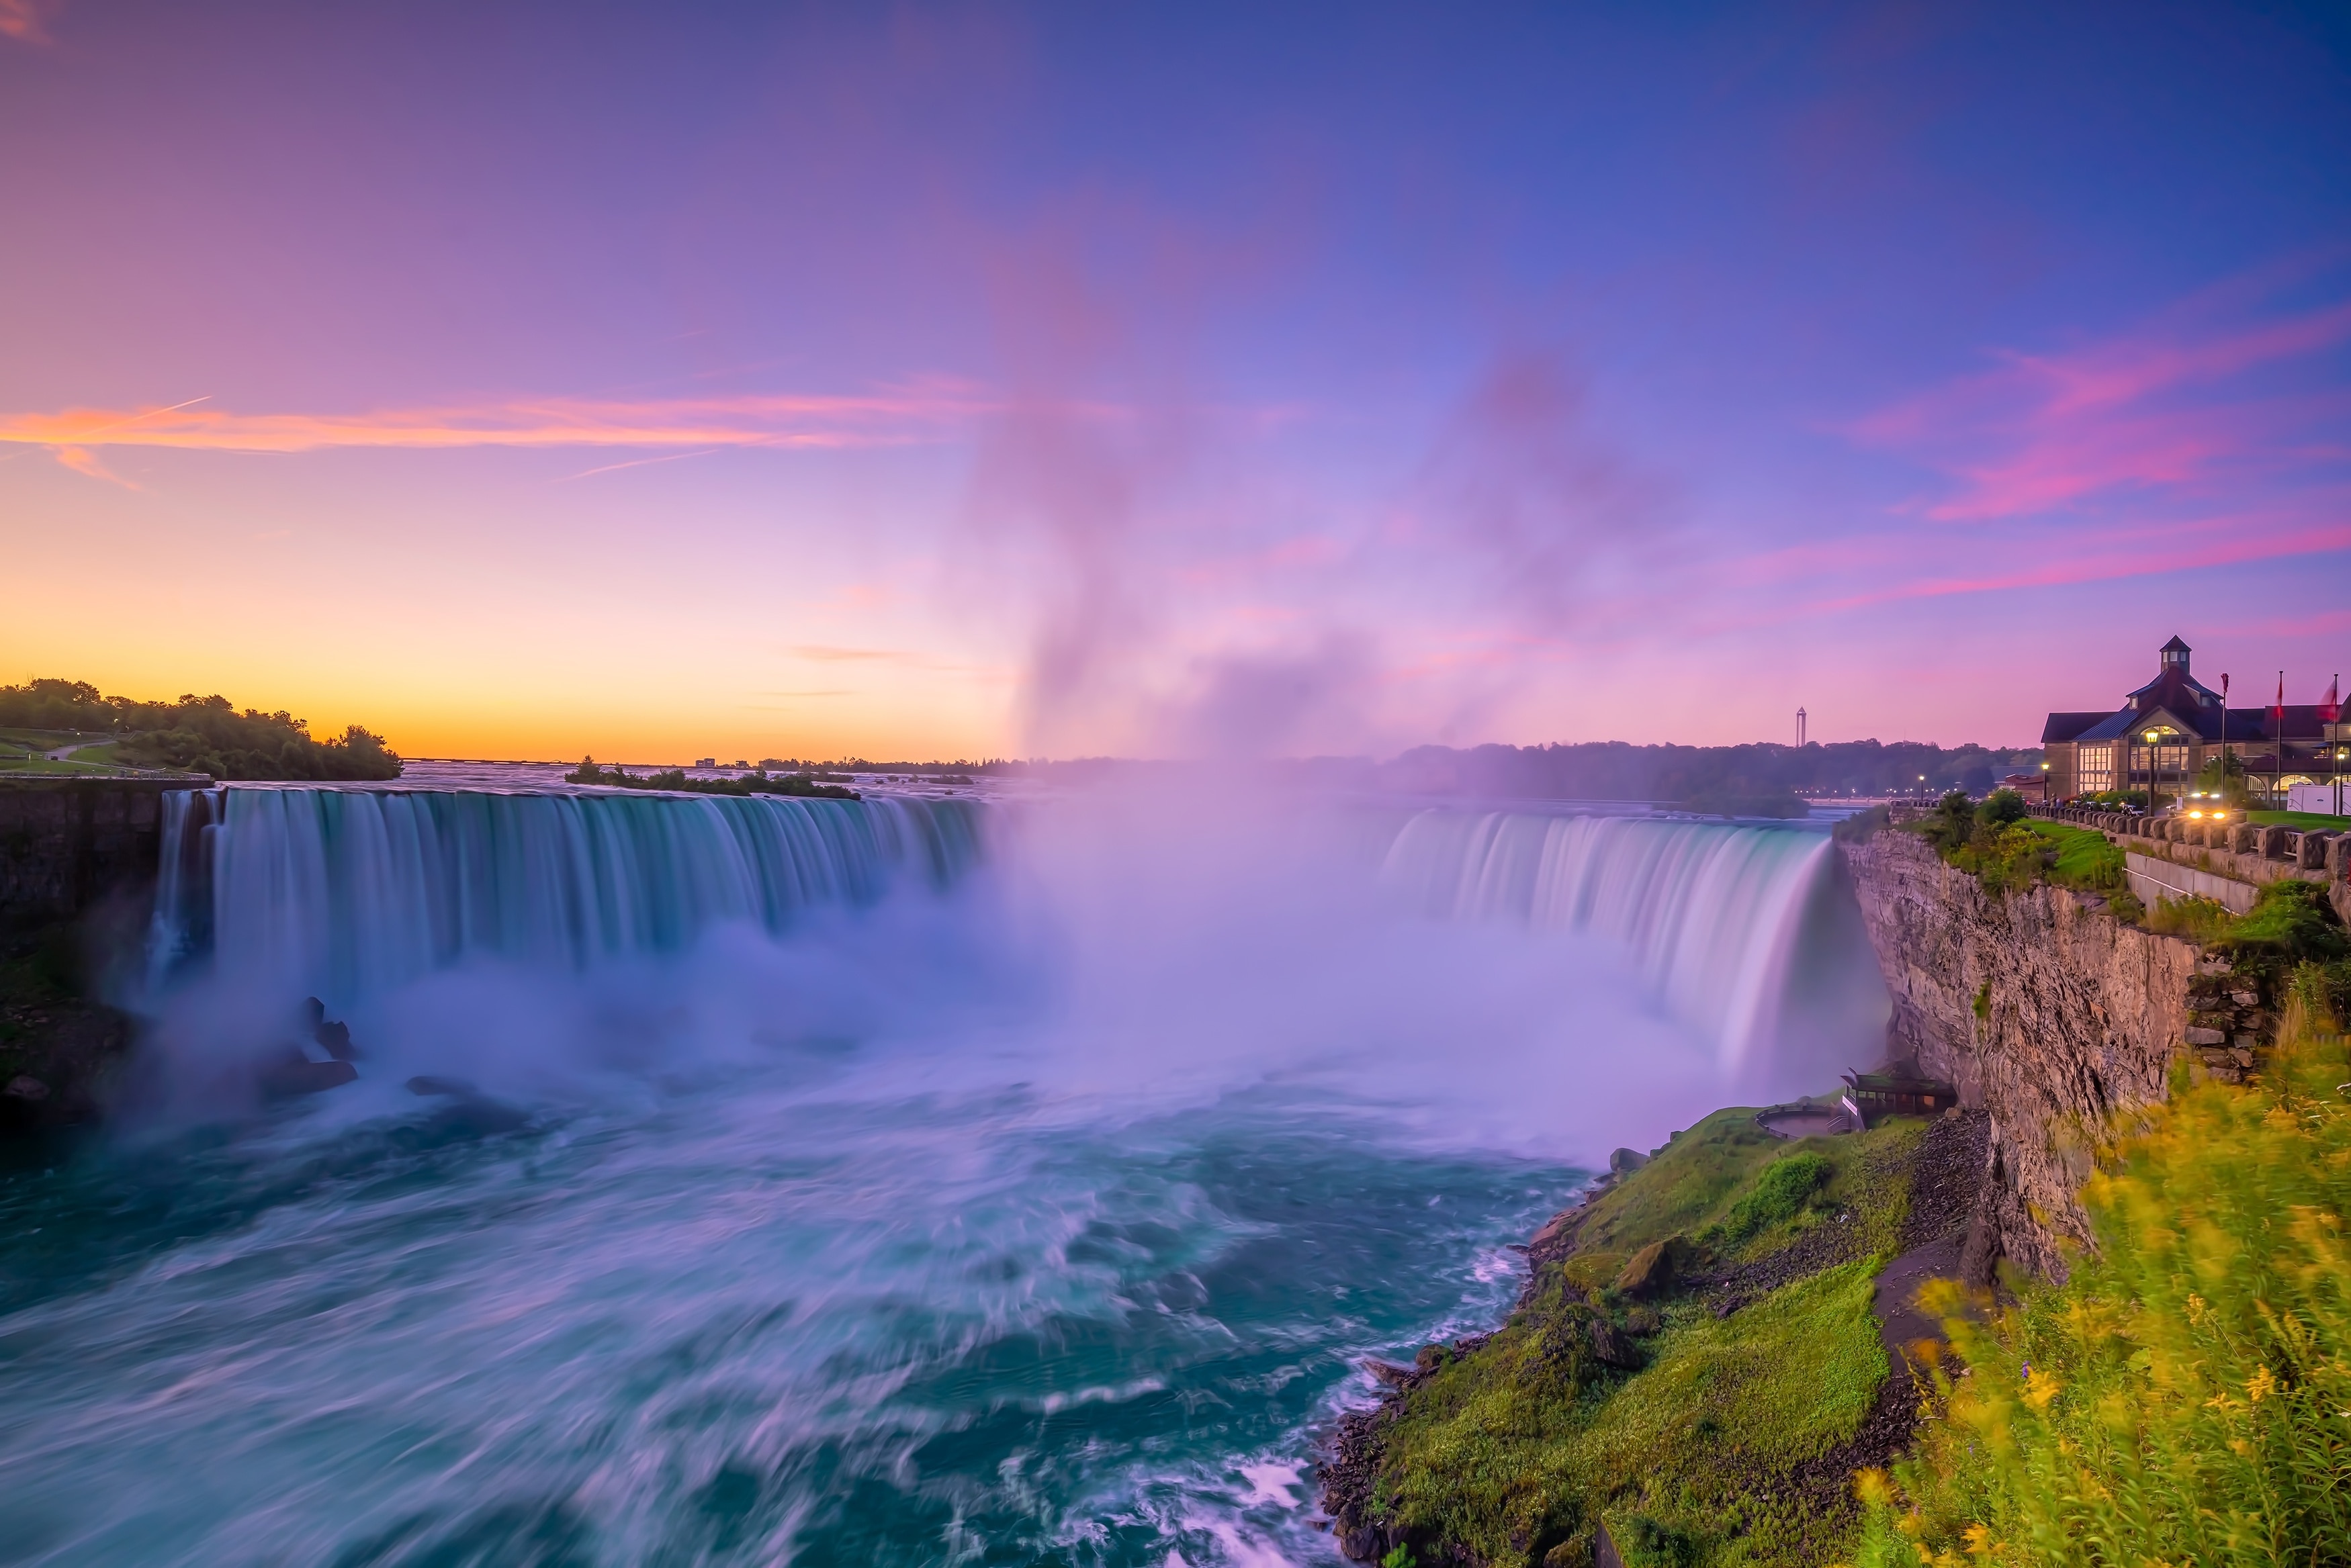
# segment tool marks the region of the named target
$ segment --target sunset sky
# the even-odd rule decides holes
[[[1814,737],[2031,742],[2044,711],[2115,704],[2177,631],[2247,700],[2313,701],[2351,659],[2351,14],[2339,6],[1293,6],[262,5],[0,0],[0,681],[62,674],[140,698],[198,691],[379,730],[410,755],[566,757],[1384,754],[1417,742],[1787,739],[1802,704]]]

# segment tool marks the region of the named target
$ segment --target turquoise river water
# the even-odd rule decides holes
[[[1875,1027],[1820,834],[1628,820],[1316,807],[1211,813],[1140,800],[983,808],[960,801],[723,802],[564,794],[237,790],[179,798],[151,948],[123,983],[148,1023],[147,1096],[103,1137],[18,1158],[0,1184],[0,1563],[92,1564],[1315,1563],[1339,1561],[1313,1505],[1313,1445],[1339,1411],[1373,1397],[1359,1359],[1492,1325],[1520,1282],[1514,1242],[1568,1200],[1613,1143],[1651,1144],[1715,1103],[1809,1083]],[[306,993],[351,1022],[360,1080],[308,1100],[264,1102],[251,1089],[257,1050],[282,1050]],[[466,1079],[469,1094],[412,1094],[416,1074]]]

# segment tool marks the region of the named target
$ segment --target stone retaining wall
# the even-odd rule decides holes
[[[2134,851],[2126,855],[2126,874],[2132,892],[2151,909],[2162,899],[2206,898],[2219,903],[2234,914],[2245,914],[2253,908],[2261,893],[2258,885]]]
[[[155,875],[161,839],[161,796],[165,790],[210,784],[203,778],[119,779],[34,777],[0,781],[0,927],[23,927],[74,919],[110,896],[144,888]]]

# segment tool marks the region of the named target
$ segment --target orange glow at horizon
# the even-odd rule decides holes
[[[125,446],[256,453],[296,453],[336,448],[423,450],[486,447],[543,448],[570,446],[621,448],[718,447],[814,448],[899,444],[937,439],[945,427],[987,414],[993,405],[971,392],[940,389],[893,396],[752,396],[624,401],[560,397],[340,415],[287,414],[243,415],[204,406],[208,398],[135,410],[79,408],[0,415],[0,445],[47,448],[82,472],[91,447]]]
[[[932,691],[902,690],[715,693],[707,701],[683,708],[663,704],[650,691],[595,682],[503,684],[497,691],[447,700],[353,670],[326,679],[272,663],[208,658],[183,660],[137,656],[98,660],[44,659],[37,669],[0,669],[0,685],[42,677],[88,680],[108,695],[169,702],[185,694],[225,696],[236,708],[295,713],[323,741],[357,723],[379,734],[403,757],[571,763],[590,753],[603,763],[672,765],[715,754],[722,763],[768,757],[891,761],[977,760],[1009,753],[1004,713],[1008,680],[987,680],[961,711],[942,712]]]

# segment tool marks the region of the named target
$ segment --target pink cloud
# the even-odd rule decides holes
[[[26,44],[45,44],[50,41],[45,20],[58,9],[57,0],[0,0],[0,36]]]
[[[1837,611],[1888,602],[2160,575],[2193,569],[2351,549],[2351,522],[2339,521],[2295,524],[2272,515],[2250,514],[2217,517],[2191,523],[2116,530],[2085,540],[2054,541],[2059,553],[2032,552],[2032,564],[2011,571],[1915,579],[1813,605],[1815,611]]]
[[[2351,412],[2351,398],[2338,388],[2311,386],[2310,362],[2351,342],[2351,299],[2264,320],[2241,318],[2264,292],[2295,280],[2273,270],[2257,283],[2233,283],[2188,301],[2133,332],[2063,353],[2004,352],[1997,368],[1906,399],[1852,423],[1847,433],[1864,444],[1915,456],[1952,481],[1950,491],[1904,508],[1934,520],[1979,522],[2034,516],[2157,496],[2215,498],[2217,492],[2306,484],[2312,469],[2334,462],[2325,433]]]
[[[142,487],[107,470],[87,448],[73,446],[58,446],[50,450],[60,464],[75,472],[135,491]]]

